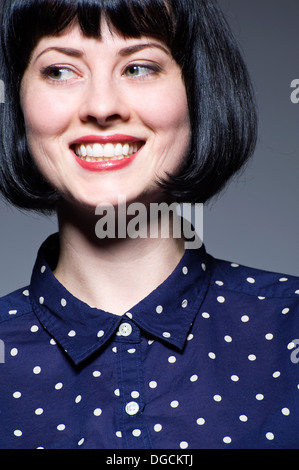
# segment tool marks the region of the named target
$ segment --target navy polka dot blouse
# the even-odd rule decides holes
[[[89,306],[74,297],[57,281],[52,272],[57,260],[58,238],[54,234],[42,245],[37,258],[30,285],[0,299],[0,378],[0,449],[186,449],[299,448],[299,313],[299,278],[266,272],[215,259],[206,253],[204,248],[186,251],[180,263],[166,281],[122,317]]]

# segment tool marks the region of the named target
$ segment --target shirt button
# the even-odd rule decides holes
[[[139,406],[137,402],[132,401],[132,402],[127,403],[125,410],[128,415],[132,416],[138,413],[139,409]]]
[[[125,337],[129,336],[132,332],[132,326],[128,323],[122,323],[119,327],[119,333],[120,335]]]

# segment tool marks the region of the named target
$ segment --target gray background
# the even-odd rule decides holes
[[[256,92],[259,110],[259,141],[254,157],[244,172],[235,179],[221,195],[204,207],[204,240],[207,250],[216,257],[263,269],[292,274],[299,276],[299,212],[298,208],[299,194],[298,176],[299,162],[299,104],[290,103],[291,81],[299,77],[298,30],[299,0],[219,0],[240,44],[251,74]],[[0,296],[28,284],[37,249],[46,237],[57,230],[56,219],[21,212],[0,201]]]

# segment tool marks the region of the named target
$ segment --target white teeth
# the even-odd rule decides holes
[[[119,143],[114,144],[112,143],[108,143],[104,145],[98,143],[92,144],[86,144],[76,145],[74,149],[77,156],[87,161],[92,162],[110,159],[114,157],[116,159],[122,159],[132,155],[137,152],[142,145],[142,143],[136,143],[138,142],[130,144],[128,143],[123,144]]]
[[[106,144],[105,143],[104,150],[104,157],[114,157],[115,155],[114,149],[114,145],[110,143]]]

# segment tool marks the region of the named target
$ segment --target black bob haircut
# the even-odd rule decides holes
[[[48,212],[55,210],[59,196],[44,179],[35,166],[27,145],[24,120],[19,97],[21,80],[35,46],[42,37],[49,35],[57,35],[77,21],[86,37],[100,38],[100,22],[102,17],[123,36],[137,38],[144,35],[161,40],[169,47],[174,58],[181,68],[187,94],[192,133],[190,151],[178,175],[169,175],[165,180],[159,183],[176,202],[203,203],[219,192],[233,175],[240,170],[254,151],[257,135],[257,121],[254,95],[248,73],[237,44],[215,0],[4,0],[2,9],[0,54],[2,79],[5,85],[5,103],[0,105],[0,190],[9,201],[20,208]]]

